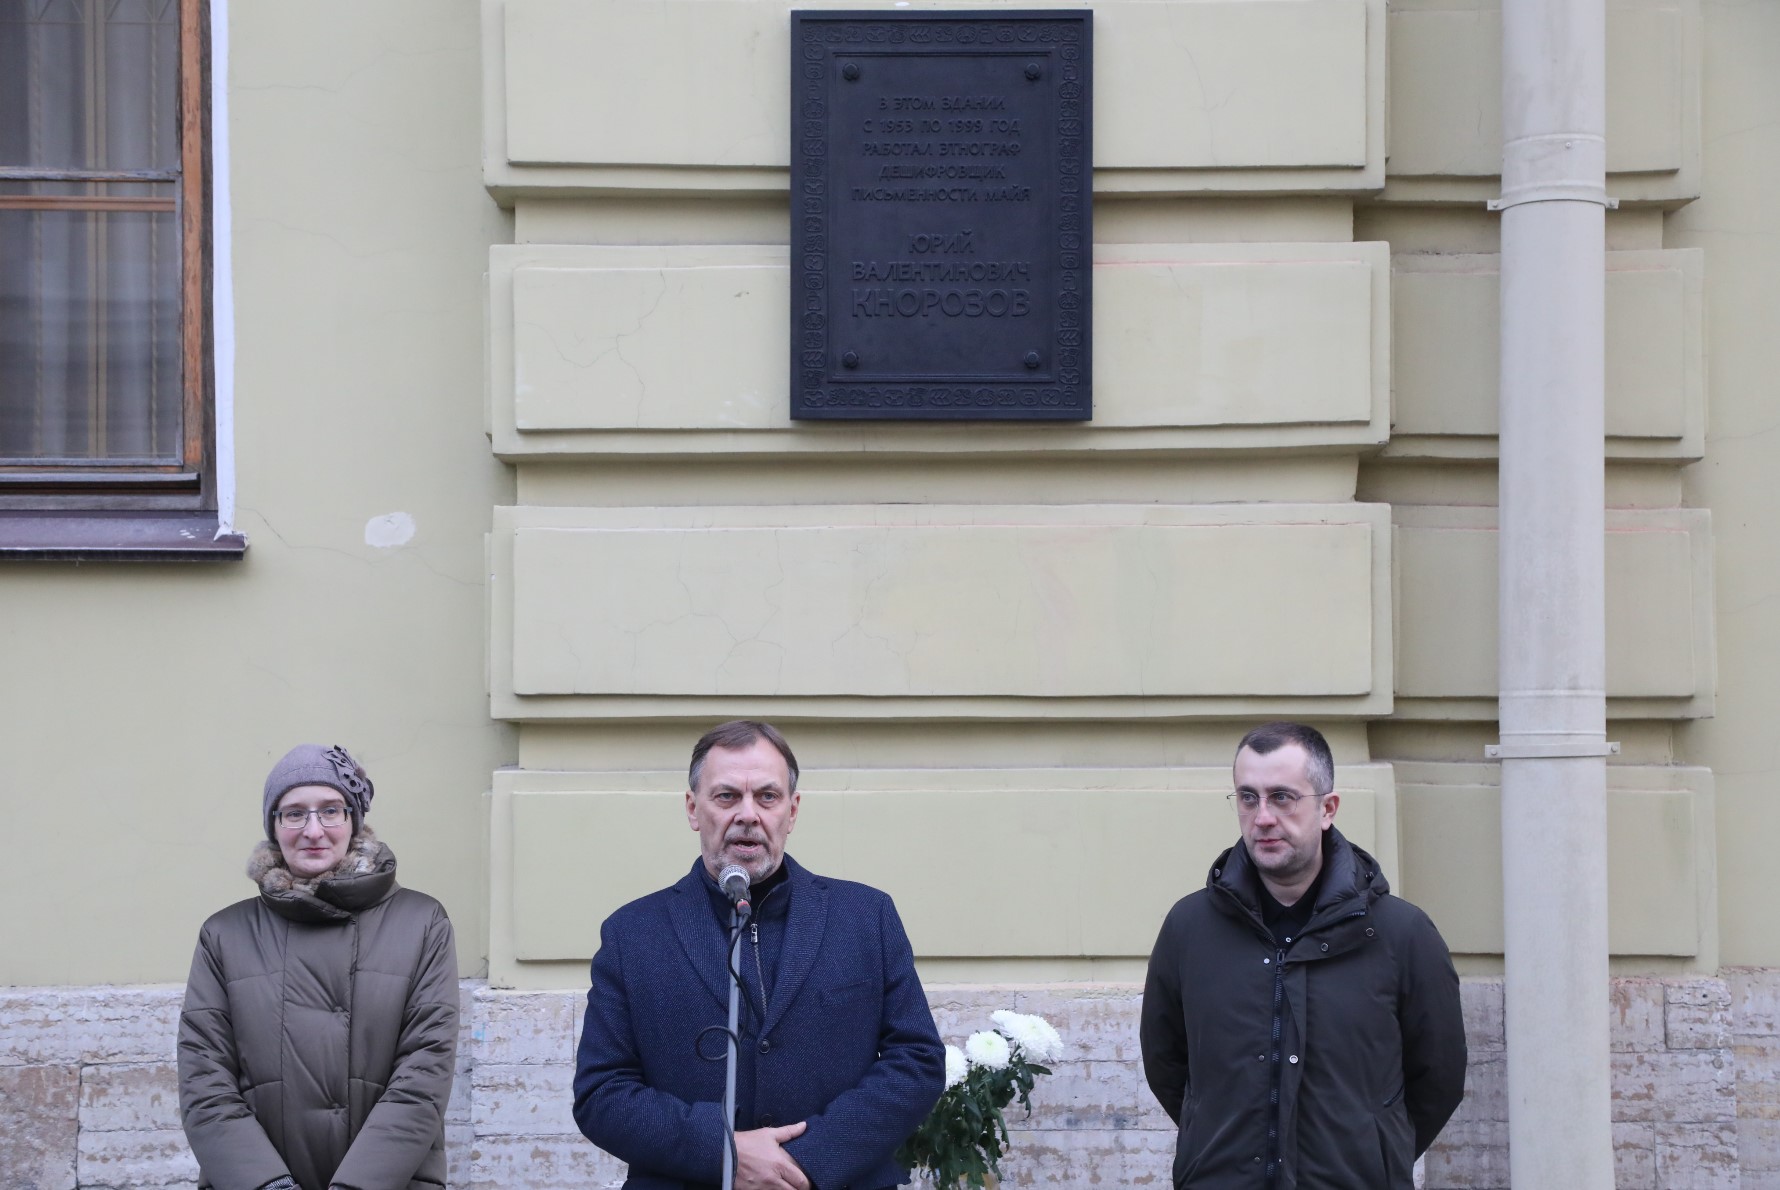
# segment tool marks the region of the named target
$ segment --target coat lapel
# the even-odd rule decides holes
[[[690,965],[719,1005],[727,1009],[729,982],[725,955],[726,933],[718,923],[696,866],[694,870],[675,885],[669,901],[669,912],[675,933]]]
[[[784,861],[791,869],[792,892],[784,943],[762,1034],[769,1033],[775,1028],[799,993],[815,965],[824,936],[828,897],[825,883],[813,877],[787,856]]]

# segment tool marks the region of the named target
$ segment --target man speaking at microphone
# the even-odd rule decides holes
[[[685,804],[689,826],[699,834],[701,857],[676,884],[619,908],[601,926],[574,1082],[574,1115],[585,1136],[629,1165],[628,1190],[688,1190],[721,1184],[727,1155],[723,1109],[732,899],[718,882],[731,867],[744,871],[752,916],[741,943],[735,1139],[737,1190],[883,1190],[905,1181],[893,1153],[924,1119],[944,1087],[944,1052],[915,971],[911,948],[890,897],[872,887],[812,874],[783,852],[799,812],[798,767],[788,742],[768,724],[740,719],[711,729],[693,746]]]

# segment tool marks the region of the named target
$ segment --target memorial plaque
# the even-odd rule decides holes
[[[801,419],[1082,420],[1090,418],[1091,152],[1091,13],[1077,10],[801,12],[792,13],[792,417]]]

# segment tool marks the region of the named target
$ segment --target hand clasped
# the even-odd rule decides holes
[[[806,1122],[800,1121],[789,1125],[737,1132],[735,1136],[739,1167],[735,1182],[736,1190],[810,1190],[810,1181],[789,1153],[784,1150],[783,1144],[805,1132]]]

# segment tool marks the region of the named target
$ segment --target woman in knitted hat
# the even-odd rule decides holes
[[[265,784],[261,819],[267,838],[256,846],[247,869],[260,894],[222,910],[202,926],[180,1022],[178,1056],[182,1126],[200,1166],[200,1186],[223,1190],[435,1190],[445,1184],[444,1117],[454,1072],[458,992],[452,928],[439,902],[395,883],[396,858],[364,822],[375,790],[361,766],[342,748],[300,744],[275,765]]]

